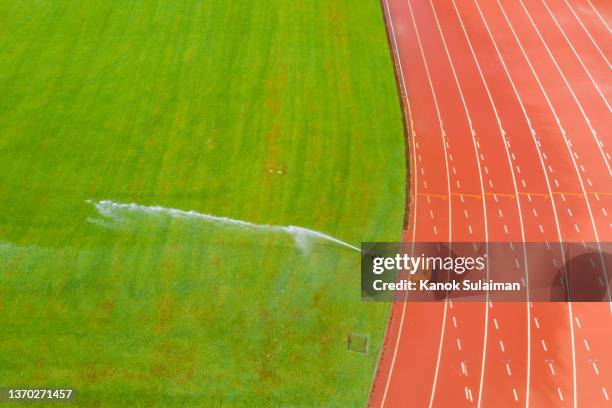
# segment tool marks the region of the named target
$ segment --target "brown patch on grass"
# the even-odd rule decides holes
[[[176,302],[174,296],[170,294],[161,294],[156,304],[158,319],[155,329],[158,333],[161,332],[167,332],[170,328],[171,323],[173,319],[173,312],[174,306]]]
[[[267,159],[264,167],[264,171],[269,181],[272,177],[276,177],[285,175],[287,171],[287,165],[279,159],[279,140],[282,136],[282,127],[280,123],[276,122],[272,125],[272,129],[266,134],[266,140],[268,148]]]
[[[287,171],[287,167],[280,157],[280,141],[284,131],[281,121],[275,119],[282,114],[282,102],[286,91],[287,79],[286,66],[280,65],[278,74],[274,78],[268,79],[265,83],[265,100],[264,105],[268,115],[272,118],[271,123],[271,127],[265,135],[265,141],[267,149],[266,159],[263,170],[267,180],[269,181],[273,178],[285,175]]]
[[[102,311],[103,310],[106,312],[112,312],[115,306],[115,302],[113,300],[109,300],[104,302],[101,304]]]
[[[79,375],[79,378],[84,382],[88,383],[92,383],[97,382],[101,380],[110,378],[113,376],[113,372],[111,369],[103,367],[98,367],[93,363],[89,362],[84,364],[81,368]]]
[[[261,348],[262,352],[257,361],[256,370],[260,383],[267,389],[273,389],[281,384],[282,380],[278,373],[275,360],[277,358],[279,346],[279,342],[273,334],[265,337],[263,347]],[[269,311],[265,310],[261,314],[264,321],[270,321],[270,315]],[[270,330],[271,334],[275,329],[273,325]]]

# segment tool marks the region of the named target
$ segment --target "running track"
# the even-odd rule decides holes
[[[411,182],[410,219],[403,241],[496,241],[509,242],[612,241],[611,113],[610,109],[612,44],[611,37],[612,2],[605,0],[382,0],[389,38],[394,57],[411,147]],[[612,309],[609,303],[524,303],[393,303],[384,341],[369,400],[369,407],[522,407],[612,407]]]

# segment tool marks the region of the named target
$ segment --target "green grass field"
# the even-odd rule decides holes
[[[64,386],[76,388],[79,406],[153,405],[166,406],[362,406],[366,401],[386,321],[388,305],[359,302],[359,253],[317,238],[297,241],[283,231],[227,225],[196,215],[173,216],[169,211],[99,205],[100,200],[194,211],[262,224],[295,225],[321,231],[358,246],[361,240],[399,240],[404,207],[405,165],[401,117],[379,1],[294,1],[0,0],[0,386]],[[362,354],[346,350],[349,331],[370,335],[369,353]]]

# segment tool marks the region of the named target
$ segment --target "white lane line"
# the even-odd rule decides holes
[[[401,79],[402,90],[406,108],[406,114],[410,122],[412,143],[417,149],[412,149],[415,156],[415,150],[420,148],[415,138],[414,123],[412,117],[410,106],[410,102],[407,91],[400,55],[398,49],[396,36],[392,18],[389,12],[389,7],[388,0],[385,0],[387,16],[391,30],[391,34],[394,49],[394,53],[396,57],[398,66],[398,72]],[[381,402],[381,408],[385,403],[391,379],[394,369],[404,324],[407,302],[404,298],[397,337],[395,344],[391,362]],[[414,251],[414,242],[416,242],[417,210],[418,185],[417,181],[416,164],[416,160],[414,160],[414,165],[415,171],[413,172],[415,179],[412,185],[414,185],[414,195],[415,199],[412,202],[414,206],[414,217],[412,225],[412,251]],[[379,362],[380,365],[380,357]]]
[[[548,364],[550,370],[552,375],[555,376],[556,374],[554,367],[551,361],[549,361]]]
[[[549,14],[553,20],[555,24],[561,33],[567,44],[568,44],[574,55],[578,60],[583,69],[589,78],[607,107],[609,112],[612,110],[608,102],[600,88],[593,78],[590,72],[587,68],[577,52],[576,51],[572,43],[566,35],[565,31],[559,23],[557,19],[552,12],[549,7],[545,0],[541,0]]]
[[[512,390],[514,398],[514,399],[517,403],[519,401],[518,396],[518,394],[516,388],[513,388]]]
[[[609,32],[612,34],[612,31],[608,25],[606,21],[592,3],[591,0],[587,0],[588,3],[591,7],[595,13]]]
[[[583,340],[585,348],[588,351],[590,351],[590,347],[588,342],[587,339],[585,339]]]
[[[455,0],[451,0],[469,46],[471,53],[478,70],[480,77],[485,89],[490,103],[495,115],[502,139],[505,140],[505,132],[496,106],[474,50],[470,39],[456,4]],[[504,145],[512,179],[516,200],[516,204],[519,220],[521,237],[523,244],[523,251],[525,259],[525,276],[527,284],[526,292],[528,303],[530,298],[528,285],[529,281],[527,258],[525,244],[525,235],[521,205],[520,195],[519,197],[515,173],[510,158],[510,153],[508,145],[505,142]],[[526,389],[526,399],[528,404],[529,398],[531,362],[531,338],[530,309],[528,306],[527,311],[527,352]],[[478,407],[480,408],[482,401],[482,391],[484,382],[485,356],[484,351],[481,366],[481,370],[478,399]],[[499,51],[494,41],[488,25],[483,15],[477,0],[474,0],[480,15],[489,35],[495,45],[496,50],[499,56]],[[486,345],[487,341],[485,330],[485,335],[484,344]],[[507,231],[505,224],[504,227]]]
[[[608,393],[605,387],[602,387],[602,392],[604,396],[604,398],[608,401],[610,400],[609,397]]]
[[[436,94],[430,73],[428,64],[412,7],[411,0],[407,1],[412,22],[420,52],[421,58],[426,72],[427,78],[434,102],[438,123],[444,138],[444,129],[440,110]],[[439,340],[439,344],[434,376],[430,398],[429,407],[432,408],[438,381],[441,357],[443,349],[443,342],[445,333],[448,299],[445,299],[444,308],[444,320],[442,324],[442,332]],[[450,238],[451,232],[451,201],[449,165],[446,159],[446,147],[443,143],[444,148],[446,172],[449,182],[448,189],[449,235],[449,242],[453,242]],[[485,238],[487,233],[486,218],[486,209],[484,212],[485,234]],[[482,176],[480,175],[483,200],[484,204],[484,189],[482,186]],[[478,163],[479,173],[480,173],[480,163]],[[448,156],[452,159],[452,154]],[[452,302],[450,306],[452,309]]]
[[[531,15],[524,4],[523,0],[518,0],[529,19],[539,38],[547,51],[548,54],[558,71],[566,86],[570,92],[583,117],[591,132],[592,137],[595,141],[600,152],[609,174],[612,175],[612,171],[609,163],[606,157],[600,141],[597,136],[597,133],[592,126],[588,117],[576,95],[573,89],[569,83],[564,73],[559,66],[555,58],[534,21]],[[498,0],[498,3],[503,10],[503,8]],[[504,10],[504,15],[507,17]]]
[[[571,6],[569,2],[566,0],[564,0],[565,3],[579,23],[583,30],[589,38],[610,69],[612,69],[612,67],[606,56],[604,54],[597,43],[592,36],[590,32],[583,23],[582,20]]]

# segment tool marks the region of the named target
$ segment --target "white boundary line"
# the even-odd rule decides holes
[[[399,73],[401,79],[404,96],[407,105],[408,115],[410,122],[412,142],[412,148],[414,171],[414,184],[413,182],[414,194],[412,198],[414,204],[413,212],[414,217],[414,221],[412,225],[413,233],[413,246],[416,239],[416,220],[418,197],[418,189],[416,165],[416,141],[414,127],[408,94],[406,86],[400,52],[398,48],[393,19],[389,5],[388,0],[384,0],[386,8],[385,13],[387,17],[391,31],[394,49],[397,61]],[[402,334],[407,302],[404,301],[403,304],[399,327],[392,358],[380,406],[383,407],[386,401],[387,396],[390,383],[393,373],[398,350]],[[448,179],[448,166],[447,169],[447,181],[449,192],[449,241],[451,237],[450,188],[450,182]],[[446,149],[444,146],[445,160],[446,162]],[[446,320],[444,316],[442,323]]]
[[[483,214],[484,228],[486,247],[486,252],[488,255],[488,228],[487,209],[486,205],[484,183],[482,173],[482,166],[480,160],[479,153],[475,137],[476,132],[473,127],[472,120],[464,95],[462,88],[455,69],[453,61],[451,56],[434,6],[432,0],[429,0],[440,36],[442,40],[445,52],[451,68],[454,80],[458,90],[469,126],[477,164],[481,191],[481,197],[483,209]],[[484,332],[483,355],[486,355],[486,343],[488,327],[489,297],[489,292],[488,290],[484,304],[485,314]],[[430,408],[432,405],[436,389],[436,384],[434,384],[430,401]],[[487,281],[489,277],[489,271],[487,268]],[[438,362],[436,370],[440,364]]]
[[[427,63],[419,33],[410,1],[407,0],[413,25],[427,77],[430,89],[433,97],[438,123],[440,128],[444,153],[446,174],[447,175],[448,189],[448,201],[449,223],[448,227],[449,231],[449,245],[452,241],[451,228],[451,202],[450,175],[448,164],[447,152],[446,143],[447,145],[446,135],[443,124],[437,98]],[[442,326],[437,357],[431,396],[430,397],[429,407],[431,408],[433,404],[434,392],[437,382],[439,371],[439,367],[443,346],[443,342],[445,334],[447,310],[448,308],[448,300],[445,298]]]
[[[411,134],[414,143],[414,137],[412,117],[411,113],[409,100],[406,87],[401,60],[397,44],[394,26],[390,12],[388,0],[384,0],[386,8],[385,13],[387,17],[391,31],[391,37],[393,42],[394,52],[398,65],[397,69],[401,78],[402,100],[405,100],[407,108],[408,117],[410,122]],[[385,403],[391,379],[395,364],[400,339],[404,321],[406,306],[406,302],[403,302],[398,332],[390,366],[380,406],[383,407]],[[412,227],[413,229],[413,243],[416,235],[416,219],[417,193],[418,185],[417,180],[418,174],[416,170],[416,160],[413,160],[414,171],[412,173],[414,176],[414,181],[413,186],[415,193],[412,198],[414,201],[414,219]],[[413,155],[415,147],[413,142],[411,148]]]

